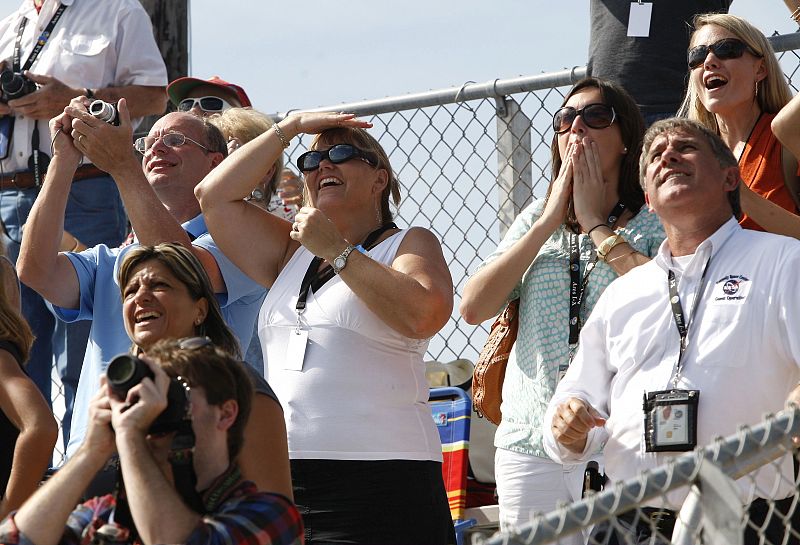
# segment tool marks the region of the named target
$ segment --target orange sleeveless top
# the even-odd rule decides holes
[[[784,177],[781,153],[782,146],[771,130],[771,122],[776,114],[763,113],[757,122],[745,146],[739,162],[739,167],[743,181],[754,191],[774,203],[797,215],[798,211],[790,193],[784,182]],[[745,228],[763,231],[764,229],[744,214],[739,223]]]

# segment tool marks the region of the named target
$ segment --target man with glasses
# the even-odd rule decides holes
[[[18,9],[0,22],[0,59],[4,59],[3,68],[21,74],[31,82],[26,87],[30,93],[15,98],[5,95],[0,99],[0,211],[4,229],[3,238],[9,257],[15,262],[29,212],[40,191],[50,153],[47,121],[62,112],[72,98],[83,95],[114,102],[126,96],[133,118],[163,113],[166,103],[163,96],[168,73],[155,41],[149,17],[138,0],[77,1],[73,0],[24,0]],[[70,249],[101,243],[117,246],[126,236],[125,211],[114,183],[109,175],[85,159],[75,172],[66,207],[65,231],[61,248]],[[22,309],[36,336],[27,370],[49,402],[54,355],[63,382],[66,408],[69,415],[89,328],[87,323],[64,324],[55,321],[42,299],[24,284],[21,289]],[[66,424],[65,438],[70,434]]]
[[[199,116],[207,116],[219,113],[233,107],[250,107],[251,103],[243,88],[223,80],[216,75],[206,80],[189,77],[178,78],[167,86],[167,94],[172,104],[179,111],[189,112]]]
[[[5,544],[108,543],[175,543],[192,544],[221,543],[241,545],[300,545],[304,529],[298,511],[285,496],[258,490],[254,483],[243,479],[235,460],[243,442],[242,432],[249,417],[253,399],[252,385],[240,364],[223,351],[203,342],[202,337],[158,342],[141,361],[152,374],[131,388],[137,395],[123,400],[105,381],[90,405],[90,431],[80,451],[18,510],[0,523],[0,542]],[[189,458],[197,485],[192,486],[176,476],[189,473],[186,464],[169,457],[175,433],[163,435],[148,434],[156,418],[169,406],[168,389],[177,387],[189,401],[188,416],[183,418],[179,428],[192,427],[194,448]],[[93,498],[75,508],[91,479],[114,453],[118,453],[125,494],[114,493]],[[171,466],[175,478],[169,481],[163,468]],[[187,432],[182,431],[182,441],[187,441]]]
[[[800,241],[741,228],[737,222],[741,179],[736,158],[719,136],[692,120],[672,119],[656,122],[645,135],[639,173],[649,206],[658,214],[667,236],[654,259],[618,278],[604,291],[580,334],[580,346],[565,376],[559,383],[545,415],[544,448],[553,459],[565,465],[585,460],[603,444],[609,483],[629,479],[697,446],[708,446],[716,436],[734,434],[740,426],[760,423],[764,414],[779,412],[787,402],[800,403],[800,344],[796,326],[800,317],[800,295],[792,272],[800,269]],[[797,543],[784,520],[798,517],[791,452],[737,481],[748,522],[743,543],[756,544],[764,535],[769,543]],[[635,512],[624,513],[613,523],[602,523],[594,534],[597,543],[663,543],[661,538],[649,540],[654,528],[669,539],[679,509],[689,490],[683,488],[650,500],[639,518]],[[620,537],[621,527],[641,536],[642,541]]]
[[[81,155],[89,156],[95,164],[112,174],[118,186],[138,243],[152,245],[163,242],[178,242],[191,249],[204,266],[219,300],[225,319],[240,341],[249,341],[265,290],[245,275],[223,255],[207,232],[194,191],[195,186],[227,156],[226,144],[219,130],[203,118],[184,112],[169,113],[155,123],[148,136],[137,140],[135,144],[141,164],[130,145],[132,131],[125,99],[119,103],[120,126],[113,126],[95,118],[86,111],[86,98],[78,98],[59,116],[51,121],[54,155],[46,183],[32,211],[19,260],[19,276],[50,302],[57,317],[63,321],[92,320],[89,343],[81,372],[72,421],[72,434],[67,449],[67,456],[74,454],[86,435],[89,401],[99,387],[99,380],[112,356],[129,350],[130,344],[122,318],[122,306],[116,274],[120,260],[133,245],[122,248],[99,245],[82,252],[58,253],[58,243],[63,226],[64,197],[69,188],[75,167]]]

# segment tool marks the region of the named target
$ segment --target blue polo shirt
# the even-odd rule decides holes
[[[92,324],[74,404],[71,433],[67,451],[68,457],[77,450],[84,438],[88,424],[89,403],[99,387],[99,380],[113,357],[121,353],[128,352],[132,344],[125,330],[122,311],[122,302],[117,277],[118,267],[126,253],[138,245],[134,244],[123,248],[110,248],[104,245],[99,245],[79,253],[67,253],[79,279],[80,289],[80,305],[78,309],[67,309],[53,306],[53,311],[58,318],[66,322],[82,320],[92,320]],[[208,233],[203,217],[199,215],[181,226],[195,239],[192,244],[210,252],[216,260],[227,288],[227,293],[216,294],[224,319],[231,328],[242,346],[247,346],[252,336],[254,324],[267,290],[255,282],[236,267],[218,248]]]

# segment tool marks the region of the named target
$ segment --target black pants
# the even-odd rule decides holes
[[[442,476],[441,463],[429,461],[386,460],[382,461],[310,460],[291,460],[291,467],[295,502],[303,518],[307,544],[342,543],[380,545],[407,545],[411,544],[442,545],[455,544],[455,536]]]
[[[617,517],[616,528],[607,521],[595,526],[590,543],[600,543],[606,545],[626,545],[630,543],[645,545],[665,545],[669,543],[675,525],[675,513],[668,510],[649,508],[642,508],[640,513],[634,510],[622,514]],[[757,499],[748,506],[747,521],[744,532],[744,545],[800,545],[800,540],[796,537],[800,531],[800,504],[792,508],[794,496],[779,500],[771,500]],[[770,503],[775,507],[770,514]]]

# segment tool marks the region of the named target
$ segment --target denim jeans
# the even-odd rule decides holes
[[[21,288],[22,310],[36,337],[26,369],[47,400],[51,401],[51,374],[54,363],[64,387],[66,413],[62,422],[64,445],[68,441],[73,401],[91,325],[90,321],[75,322],[71,324],[61,322],[55,318],[37,293],[23,284]],[[127,229],[126,215],[114,180],[109,176],[81,180],[73,183],[70,192],[65,215],[65,229],[89,247],[102,243],[113,247],[119,245],[124,239]],[[8,257],[15,263],[19,254],[22,230],[38,193],[38,188],[20,190],[0,190],[0,212],[5,230],[3,239]]]

